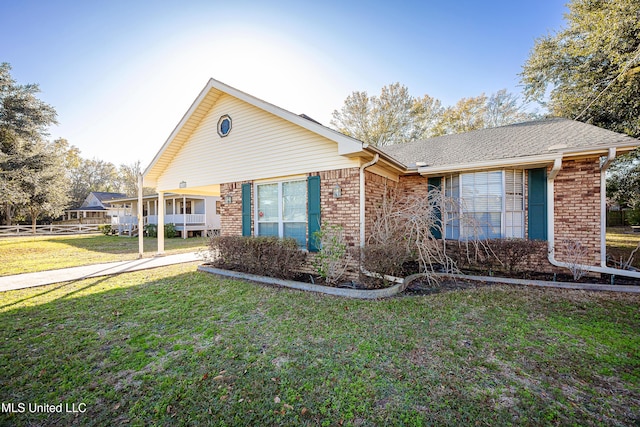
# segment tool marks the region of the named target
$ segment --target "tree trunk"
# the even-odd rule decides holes
[[[5,207],[3,219],[3,224],[8,226],[12,225],[12,205],[7,202],[6,204],[5,202]]]
[[[36,209],[35,209],[31,208],[30,210],[32,221],[32,232],[35,236],[36,233],[36,229],[38,212]]]

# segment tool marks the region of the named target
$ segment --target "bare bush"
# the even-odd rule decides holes
[[[327,285],[336,285],[344,275],[352,259],[345,239],[342,226],[338,225],[334,225],[324,224],[319,231],[314,233],[314,237],[319,247],[319,251],[312,260],[312,263],[318,273],[325,281]]]
[[[588,253],[587,249],[580,241],[567,239],[562,242],[566,259],[566,263],[573,276],[575,282],[577,281],[585,275],[586,271],[585,266],[586,258]]]
[[[438,283],[438,276],[434,273],[460,273],[456,261],[449,253],[449,245],[453,244],[460,248],[464,248],[463,253],[467,260],[475,259],[482,254],[486,255],[492,253],[486,242],[480,239],[481,233],[479,225],[473,218],[460,214],[463,210],[458,199],[448,197],[437,188],[432,187],[426,194],[409,195],[399,199],[387,191],[376,212],[369,243],[378,246],[381,251],[394,255],[393,263],[397,264],[409,257],[418,261],[420,270],[429,283]],[[447,224],[454,223],[463,230],[466,238],[462,241],[451,242],[443,238],[446,234]],[[398,251],[398,245],[404,247],[404,251]],[[384,275],[388,272],[378,271]]]
[[[615,268],[619,268],[625,270],[633,270],[633,263],[635,259],[635,255],[638,250],[640,250],[640,241],[637,246],[631,251],[626,260],[625,260],[623,256],[620,257],[620,262],[614,261]]]

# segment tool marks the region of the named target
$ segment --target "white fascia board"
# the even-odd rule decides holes
[[[182,128],[186,123],[205,97],[206,97],[209,91],[213,86],[214,79],[210,79],[188,110],[174,129],[161,148],[156,154],[151,162],[143,172],[143,180],[148,175],[167,149],[171,144]]]
[[[361,152],[364,148],[362,142],[307,119],[241,91],[213,79],[210,81],[213,86],[219,90],[261,109],[290,122],[333,141],[338,144],[338,153],[341,155],[349,155]]]
[[[558,154],[565,156],[563,157],[574,156],[606,155],[608,155],[610,149],[615,149],[617,153],[622,153],[632,151],[640,146],[640,139],[635,144],[631,144],[627,142],[623,143],[615,144],[609,144],[605,146],[597,146],[580,148],[558,151]]]
[[[437,166],[432,167],[428,166],[416,168],[421,175],[433,175],[443,173],[461,172],[463,171],[489,169],[504,167],[527,166],[532,166],[553,163],[558,157],[562,157],[561,153],[552,155],[540,155],[515,158],[491,160],[461,164],[456,164]]]

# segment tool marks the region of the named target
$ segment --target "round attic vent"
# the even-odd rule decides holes
[[[232,127],[232,123],[231,118],[229,115],[224,115],[220,117],[220,118],[217,125],[217,131],[220,137],[224,137],[228,135],[230,132]]]

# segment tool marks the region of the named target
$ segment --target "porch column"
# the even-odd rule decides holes
[[[186,239],[187,237],[187,230],[186,211],[186,197],[187,196],[183,195],[183,203],[182,207],[183,213],[183,239]]]
[[[164,193],[159,191],[158,196],[158,207],[157,236],[157,244],[158,246],[157,251],[157,255],[160,256],[164,255],[164,240],[165,204]]]
[[[144,249],[143,236],[144,221],[143,218],[143,175],[139,173],[138,180],[138,240],[139,258],[143,258]]]

